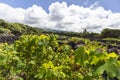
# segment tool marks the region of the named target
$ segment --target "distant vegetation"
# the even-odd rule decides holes
[[[120,29],[111,29],[108,28],[104,29],[101,33],[101,37],[104,38],[120,38]]]
[[[5,42],[12,43],[16,40],[18,40],[20,36],[24,35],[33,34],[39,35],[44,31],[42,29],[34,27],[30,27],[30,26],[18,23],[9,23],[1,19],[0,20],[0,42]]]
[[[30,27],[30,26],[18,23],[9,23],[1,19],[0,20],[0,33],[5,33],[3,32],[7,33],[7,32],[12,34],[16,36],[19,36],[29,34],[38,34],[36,35],[45,34],[57,34],[61,35],[70,36],[72,37],[73,36],[85,38],[92,39],[108,38],[120,38],[120,30],[118,29],[109,29],[107,28],[102,31],[101,34],[95,33],[91,33],[86,30],[88,29],[86,29],[81,33],[82,32],[78,33],[74,32],[61,31],[49,30],[45,30],[38,28],[34,27]]]
[[[13,41],[17,39],[22,35],[33,34],[37,35],[46,34],[57,34],[61,36],[77,37],[84,38],[92,40],[102,41],[107,42],[107,41],[110,42],[118,42],[119,44],[119,40],[117,40],[115,39],[120,39],[120,30],[118,29],[109,29],[107,28],[103,30],[99,35],[99,33],[95,33],[91,32],[91,33],[86,30],[88,29],[86,29],[82,32],[79,33],[75,32],[60,31],[56,30],[45,30],[40,28],[34,27],[30,27],[30,26],[19,23],[9,23],[1,19],[0,20],[0,38],[2,37],[2,39],[0,39],[0,43],[1,42],[7,42],[11,43],[15,42]],[[13,39],[8,39],[9,38],[11,37],[11,35]],[[107,39],[105,38],[109,38],[109,40]],[[5,39],[8,38],[6,39],[8,40],[3,40]],[[113,39],[114,37],[114,41]]]
[[[42,30],[42,29],[34,27],[34,28],[27,25],[22,24],[18,23],[10,23],[3,21],[5,20],[0,19],[0,33],[3,33],[8,31],[12,33],[11,34],[18,36],[22,35],[31,34],[41,34]]]

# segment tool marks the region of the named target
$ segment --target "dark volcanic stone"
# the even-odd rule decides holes
[[[109,48],[111,49],[107,49],[108,54],[109,53],[114,52],[117,54],[119,54],[118,50],[116,49],[118,48]]]
[[[19,39],[19,37],[15,36],[0,36],[0,41],[1,43],[5,43],[6,42],[10,44],[14,43],[14,41]]]
[[[70,45],[72,48],[73,49],[75,50],[76,49],[75,46],[76,48],[76,43],[74,42],[69,42],[68,45]]]

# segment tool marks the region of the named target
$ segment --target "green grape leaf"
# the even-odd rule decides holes
[[[95,56],[93,56],[92,59],[91,64],[95,64],[99,62],[99,58]]]
[[[41,69],[40,67],[39,72],[35,77],[40,78],[38,79],[42,79],[43,78],[45,74],[45,71],[42,67]]]
[[[117,75],[117,71],[118,73],[117,67],[115,65],[115,61],[117,60],[111,59],[107,61],[105,61],[107,62],[103,65],[97,68],[96,73],[98,74],[102,74],[105,70],[109,76],[112,77],[116,77]]]
[[[111,77],[115,77],[117,74],[117,68],[115,64],[116,59],[115,61],[115,59],[111,59],[107,61],[105,65],[105,68],[109,76],[110,75]]]
[[[75,52],[75,62],[81,64],[79,65],[84,66],[85,63],[83,62],[87,62],[88,56],[87,52],[86,54],[83,47],[79,47]]]
[[[32,60],[28,63],[34,65],[35,63],[36,62]]]
[[[105,70],[105,65],[101,65],[103,66],[98,67],[96,71],[97,74],[99,75],[103,74],[103,73]]]

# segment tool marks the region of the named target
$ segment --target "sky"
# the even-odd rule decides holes
[[[103,30],[105,28],[111,28],[120,29],[120,4],[119,6],[120,0],[0,0],[0,18],[5,20],[9,22],[17,22],[29,25],[34,27],[47,28],[51,29],[68,31],[81,32],[85,29],[86,29],[91,32],[99,32]]]

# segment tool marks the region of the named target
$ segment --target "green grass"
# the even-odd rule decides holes
[[[10,30],[5,28],[0,28],[0,33],[10,32]]]
[[[116,42],[120,43],[120,38],[104,38],[103,40],[110,42],[115,42],[116,44]]]

